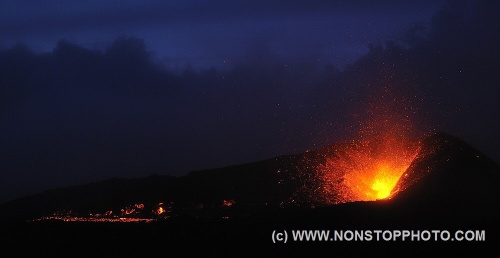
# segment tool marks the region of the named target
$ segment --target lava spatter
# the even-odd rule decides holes
[[[363,121],[358,121],[359,129],[352,139],[318,150],[317,154],[320,158],[305,161],[315,169],[304,172],[313,174],[314,181],[308,182],[309,188],[301,190],[312,202],[321,205],[327,205],[358,201],[370,201],[389,198],[394,187],[400,178],[416,157],[420,148],[418,141],[413,140],[417,133],[410,118],[413,111],[409,106],[409,102],[405,99],[396,95],[384,87],[383,91],[366,104],[365,113],[359,116]]]

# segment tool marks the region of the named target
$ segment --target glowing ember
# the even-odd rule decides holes
[[[232,199],[228,200],[223,200],[222,202],[222,206],[225,207],[230,207],[234,205],[235,203],[236,202]]]
[[[157,214],[159,215],[165,212],[166,211],[162,208],[164,207],[159,207],[157,210]]]
[[[124,209],[121,210],[122,214],[129,215],[134,213],[136,211],[134,210],[136,209],[132,208],[127,207],[124,211]]]
[[[118,222],[122,223],[149,222],[156,221],[160,219],[165,219],[169,218],[172,211],[173,202],[164,203],[160,201],[158,204],[154,205],[139,203],[133,204],[119,210],[109,210],[103,213],[96,213],[92,212],[81,214],[79,214],[70,210],[63,210],[52,213],[50,216],[44,216],[32,221],[38,221],[55,220],[67,222],[84,222],[101,223]],[[146,208],[155,207],[153,210]]]
[[[34,221],[52,221],[75,222],[80,222],[103,223],[149,223],[155,221],[155,219],[147,218],[121,218],[123,217],[110,218],[78,217],[61,217],[51,216],[49,217],[43,217],[33,220]]]

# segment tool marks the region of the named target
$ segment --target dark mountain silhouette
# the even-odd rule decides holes
[[[288,205],[287,200],[294,196],[307,180],[307,170],[311,162],[320,162],[328,147],[298,155],[286,156],[248,164],[193,172],[186,176],[176,177],[154,175],[146,178],[130,179],[112,179],[97,183],[51,190],[2,204],[0,210],[6,246],[16,246],[27,243],[65,254],[72,254],[74,248],[81,248],[83,242],[88,241],[102,247],[116,246],[121,252],[142,254],[149,253],[175,252],[216,253],[255,251],[263,248],[280,253],[279,247],[271,244],[271,232],[276,229],[405,229],[486,230],[486,241],[470,243],[402,243],[390,245],[386,243],[340,243],[325,245],[318,243],[300,243],[288,244],[294,248],[306,249],[312,252],[324,249],[368,254],[373,250],[384,250],[389,247],[402,250],[409,248],[419,250],[423,247],[441,248],[459,252],[469,248],[479,251],[499,251],[494,245],[500,233],[497,220],[500,215],[496,208],[500,200],[498,184],[500,177],[500,166],[460,139],[443,133],[438,133],[421,140],[421,151],[392,191],[396,193],[391,199],[368,202],[355,202],[322,207],[310,208],[311,202],[302,201],[302,205]],[[170,218],[146,224],[82,223],[66,223],[55,221],[25,222],[27,220],[49,215],[56,211],[70,210],[79,215],[117,209],[136,203],[144,204],[148,213],[158,201],[171,203]],[[189,243],[201,249],[184,249],[177,245]],[[138,217],[146,214],[137,213]]]
[[[279,187],[277,170],[287,168],[296,170],[302,157],[302,155],[280,157],[259,162],[216,169],[192,172],[186,176],[180,177],[153,175],[145,178],[131,179],[115,178],[100,182],[77,186],[46,191],[40,194],[26,197],[3,204],[2,208],[4,219],[17,220],[25,220],[51,214],[55,211],[69,209],[80,214],[90,211],[104,211],[112,209],[118,209],[134,203],[154,204],[160,202],[173,202],[181,215],[193,213],[196,206],[203,205],[199,213],[193,214],[195,216],[212,217],[217,214],[204,214],[203,210],[209,210],[214,207],[220,207],[224,200],[236,200],[236,205],[243,207],[247,206],[260,207],[278,207],[280,201],[291,195],[295,187],[291,186]]]
[[[406,172],[407,177],[402,177],[393,191],[402,191],[393,198],[394,205],[412,207],[416,210],[420,207],[426,207],[421,211],[428,210],[448,219],[457,219],[457,221],[478,221],[493,220],[499,216],[495,205],[500,202],[500,193],[498,186],[500,178],[500,169],[499,165],[460,139],[445,134],[438,134],[425,139],[422,151]]]

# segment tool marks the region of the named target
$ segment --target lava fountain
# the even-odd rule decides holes
[[[336,153],[333,157],[327,157],[327,162],[321,167],[319,175],[325,178],[321,182],[331,182],[323,187],[327,191],[333,191],[338,196],[334,202],[370,201],[390,197],[392,190],[400,178],[409,166],[418,153],[418,145],[412,141],[388,133],[372,139],[368,139],[356,140],[338,147]]]
[[[412,140],[415,133],[409,113],[414,112],[405,103],[404,99],[398,98],[385,91],[376,101],[372,101],[364,114],[363,121],[359,123],[359,131],[353,140],[330,146],[328,150],[319,153],[323,158],[323,162],[316,166],[316,180],[315,199],[321,204],[334,204],[357,201],[372,201],[391,197],[392,190],[400,178],[418,154],[419,148],[419,142]]]

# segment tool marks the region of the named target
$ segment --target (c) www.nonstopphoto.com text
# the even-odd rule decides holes
[[[398,241],[402,242],[407,241],[466,241],[470,242],[474,241],[479,242],[486,240],[486,234],[485,230],[457,230],[451,232],[447,230],[274,230],[272,233],[272,243],[302,242],[330,242],[373,241],[383,241],[387,242],[392,241]]]

